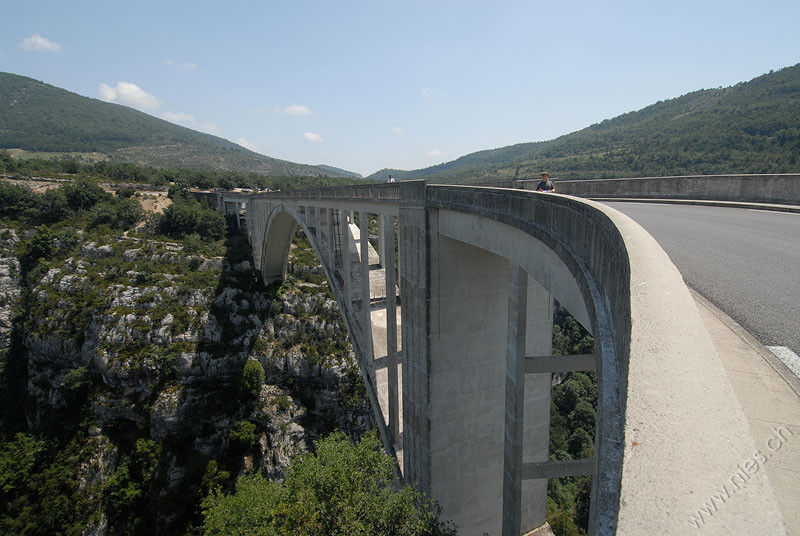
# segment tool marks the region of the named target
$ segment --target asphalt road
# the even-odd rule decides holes
[[[765,346],[786,346],[800,356],[800,214],[732,208],[621,202],[607,204],[629,216],[646,229],[659,243],[680,271],[686,283],[734,319]]]

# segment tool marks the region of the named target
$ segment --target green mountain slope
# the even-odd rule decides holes
[[[320,164],[315,166],[325,171],[328,171],[338,175],[360,179],[364,178],[360,173],[353,172],[332,166],[327,165],[323,164]]]
[[[390,173],[401,179],[423,178],[433,182],[486,182],[538,177],[542,170],[548,170],[551,176],[576,179],[695,174],[800,172],[800,64],[727,88],[699,90],[677,98],[657,103],[635,112],[631,112],[550,141],[520,144],[473,153],[447,163],[415,171],[381,170],[369,178],[382,179]]]
[[[268,175],[345,175],[334,170],[280,160],[255,153],[224,139],[173,124],[127,107],[81,96],[33,79],[8,73],[0,73],[0,148],[18,148],[30,151],[59,152],[96,152],[106,154],[111,160],[161,167],[179,167],[260,173]]]

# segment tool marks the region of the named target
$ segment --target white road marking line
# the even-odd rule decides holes
[[[777,210],[759,209],[746,209],[746,210],[754,212],[773,214],[781,214],[792,215],[796,216],[800,214],[795,212],[781,211]]]
[[[800,357],[787,347],[783,346],[767,346],[768,349],[777,357],[800,379]]]
[[[606,204],[632,205],[649,206],[671,206],[674,204],[660,203],[639,202],[621,201],[610,201],[605,203]]]

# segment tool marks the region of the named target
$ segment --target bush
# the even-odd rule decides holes
[[[239,383],[239,387],[240,391],[244,397],[251,400],[255,400],[259,397],[265,376],[263,368],[259,361],[253,359],[248,360],[243,368]]]
[[[268,481],[260,475],[240,477],[235,494],[225,495],[217,489],[204,500],[204,535],[273,534],[277,535],[386,534],[402,536],[455,534],[453,527],[437,521],[438,507],[413,487],[407,486],[396,491],[391,488],[395,479],[394,460],[383,452],[375,433],[367,434],[358,444],[352,444],[342,432],[336,432],[316,443],[316,453],[305,455],[295,460],[283,483]]]
[[[196,234],[211,240],[217,240],[225,237],[226,225],[224,216],[212,209],[204,207],[195,202],[176,202],[166,208],[158,223],[159,230],[164,234],[177,238],[181,238],[187,235]]]
[[[35,207],[37,203],[37,195],[29,188],[15,185],[0,181],[0,217],[16,218],[25,211]]]
[[[66,219],[70,214],[69,204],[64,190],[59,188],[45,191],[38,199],[37,207],[41,214],[40,221],[48,223],[54,223]]]
[[[238,451],[246,450],[253,446],[257,442],[258,438],[256,434],[256,426],[254,423],[247,421],[236,421],[229,434],[229,439],[233,448]]]
[[[130,229],[133,225],[144,217],[144,212],[138,202],[132,199],[117,199],[96,204],[91,210],[89,221],[89,227],[97,227],[101,225],[107,225],[111,228],[125,230]]]
[[[116,212],[115,225],[117,228],[127,230],[134,226],[136,223],[144,218],[144,212],[139,203],[133,199],[122,199],[117,201],[116,206]]]
[[[125,186],[127,187],[122,187],[117,189],[116,194],[118,198],[129,198],[133,196],[136,192],[134,188]]]
[[[68,202],[71,207],[76,210],[81,211],[88,209],[107,197],[106,192],[95,183],[85,180],[79,180],[74,183],[66,185],[62,187],[66,196]]]

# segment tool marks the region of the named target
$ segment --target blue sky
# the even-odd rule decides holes
[[[699,89],[727,86],[800,62],[800,4],[797,0],[632,2],[552,1],[301,1],[163,1],[0,0],[3,28],[0,37],[0,70],[29,76],[83,95],[130,105],[158,117],[226,138],[269,156],[309,164],[327,163],[367,175],[384,167],[414,169],[448,161],[471,152],[523,142],[548,140],[632,110]]]

